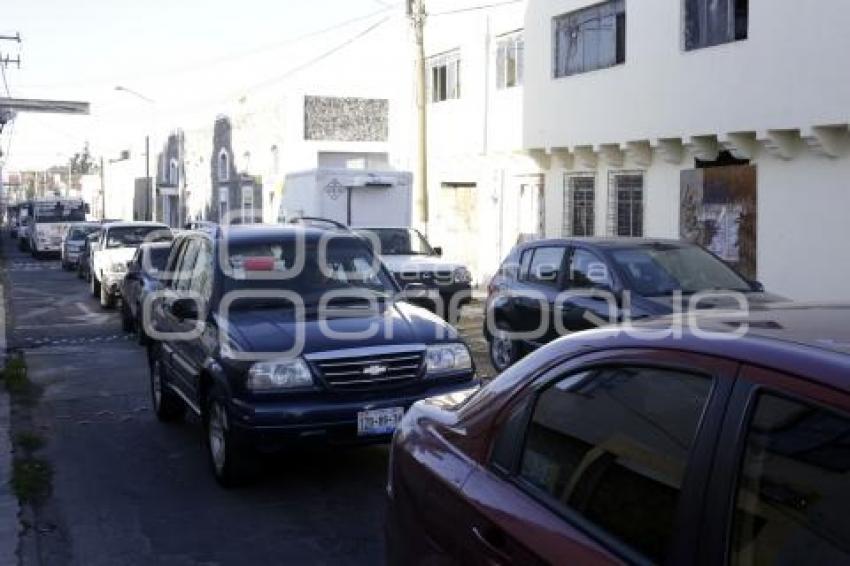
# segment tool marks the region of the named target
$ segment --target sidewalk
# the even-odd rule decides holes
[[[6,391],[1,391],[0,396],[0,564],[5,565],[17,564],[16,552],[18,544],[19,522],[18,516],[19,510],[18,499],[12,491],[10,483],[12,470],[12,449],[9,434],[9,400]]]
[[[18,544],[19,524],[19,508],[18,499],[12,491],[10,483],[12,471],[12,448],[10,436],[10,412],[9,397],[4,387],[0,385],[0,565],[10,565],[18,563],[16,553]],[[7,353],[5,285],[0,279],[0,369],[4,368]],[[6,234],[0,231],[0,238]],[[4,264],[0,262],[0,269]]]

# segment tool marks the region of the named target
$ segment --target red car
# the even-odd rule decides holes
[[[392,445],[388,482],[387,553],[391,564],[582,564],[653,563],[676,564],[850,564],[850,307],[780,306],[740,316],[717,316],[699,322],[700,329],[685,329],[680,337],[661,335],[670,321],[656,321],[639,334],[604,328],[558,340],[515,365],[482,389],[423,401],[408,411]]]

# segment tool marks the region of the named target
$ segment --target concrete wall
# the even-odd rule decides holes
[[[627,26],[626,64],[620,66],[557,79],[553,78],[553,17],[599,2],[595,0],[529,0],[526,16],[526,68],[525,147],[540,148],[619,143],[633,140],[744,131],[760,132],[818,124],[846,124],[850,115],[850,67],[846,61],[850,48],[850,4],[845,0],[819,0],[811,4],[794,0],[751,0],[748,40],[688,52],[683,49],[682,0],[632,0],[626,2]]]
[[[825,0],[801,10],[801,3],[789,0],[751,1],[748,40],[688,52],[683,49],[682,3],[658,0],[627,1],[627,53],[624,65],[557,79],[552,77],[553,17],[596,3],[588,0],[529,0],[526,16],[526,76],[523,132],[524,146],[546,169],[546,234],[562,236],[564,173],[591,172],[596,176],[596,235],[607,234],[608,173],[620,170],[642,170],[645,176],[645,236],[679,237],[680,171],[694,168],[696,159],[713,160],[724,150],[756,166],[758,202],[758,277],[770,290],[799,300],[840,300],[848,298],[847,281],[850,276],[850,226],[844,219],[850,199],[850,71],[845,58],[850,49],[850,4],[841,0]]]

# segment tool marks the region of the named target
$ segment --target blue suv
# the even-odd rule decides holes
[[[420,399],[467,389],[477,385],[471,353],[452,327],[430,312],[406,303],[396,281],[360,237],[346,230],[297,225],[291,226],[240,226],[185,233],[175,240],[164,275],[164,290],[150,298],[142,313],[147,332],[152,397],[155,413],[162,422],[180,418],[188,408],[202,418],[211,468],[218,482],[227,487],[240,483],[255,469],[255,453],[273,451],[304,441],[356,444],[388,441],[407,408]]]

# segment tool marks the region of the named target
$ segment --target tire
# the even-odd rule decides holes
[[[132,314],[126,301],[122,299],[121,306],[121,314],[122,330],[127,333],[133,332],[135,326],[133,321]]]
[[[491,337],[488,343],[488,350],[491,363],[494,369],[500,373],[512,366],[522,357],[522,350],[521,346],[517,341],[510,339],[505,331],[500,331]]]
[[[101,283],[100,282],[99,287],[100,294],[99,292],[100,306],[104,309],[113,309],[115,305],[115,296],[109,290],[106,286]]]
[[[149,365],[150,373],[151,399],[153,410],[158,420],[162,422],[172,422],[180,420],[185,414],[186,406],[183,402],[168,386],[168,377],[160,357],[159,347],[150,349],[150,361]]]
[[[206,445],[208,458],[211,470],[217,482],[223,487],[228,489],[245,485],[252,480],[256,471],[255,456],[248,448],[238,443],[231,429],[230,420],[226,407],[224,395],[215,388],[210,394],[207,401],[203,419]]]
[[[88,277],[90,286],[90,293],[93,298],[99,298],[101,291],[101,286],[94,275],[92,273],[88,273]]]

